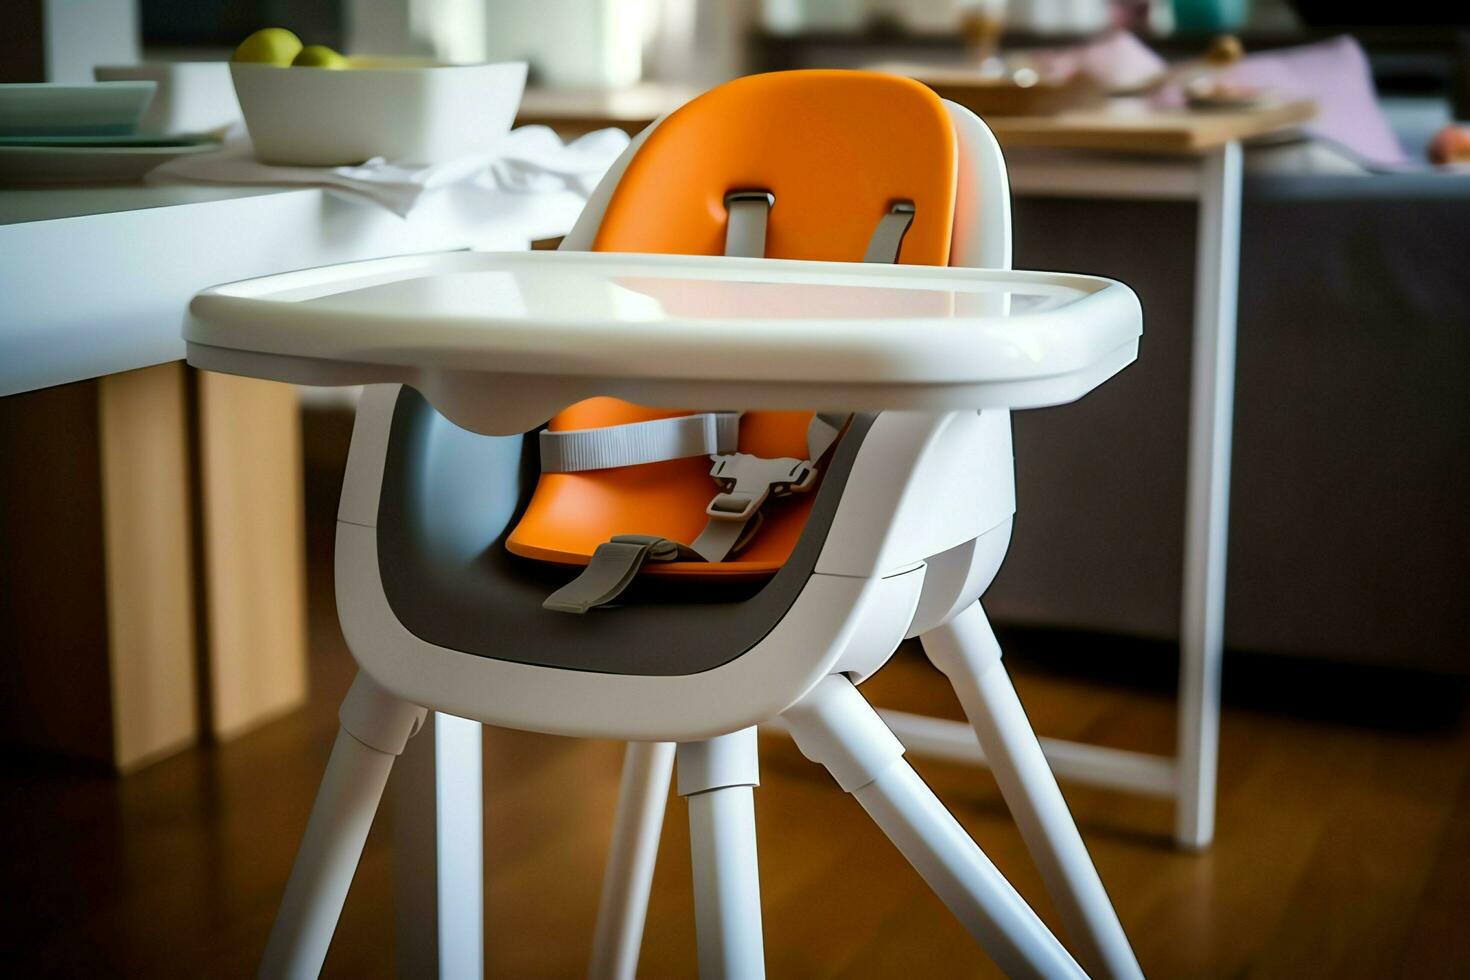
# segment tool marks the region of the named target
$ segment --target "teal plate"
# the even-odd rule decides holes
[[[183,148],[218,143],[216,139],[208,136],[183,134],[173,135],[155,135],[130,133],[117,135],[48,135],[0,136],[0,147],[19,146],[123,148],[127,147],[150,148]]]
[[[99,143],[90,138],[78,142],[56,143],[53,138],[25,138],[31,141],[21,145],[12,138],[0,140],[0,185],[69,184],[114,184],[140,181],[147,172],[168,161],[181,156],[212,152],[220,145],[217,141],[195,137],[163,139],[154,143],[134,137],[129,142]]]

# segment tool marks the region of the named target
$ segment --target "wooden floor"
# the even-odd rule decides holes
[[[1218,843],[1206,856],[1181,855],[1169,847],[1170,808],[1162,802],[1066,786],[1067,795],[1145,971],[1153,977],[1470,977],[1470,729],[1461,685],[1404,683],[1371,674],[1233,662],[1223,736]],[[311,707],[229,744],[196,749],[123,779],[49,760],[7,756],[0,783],[6,975],[239,977],[253,974],[335,730],[335,708],[353,673],[333,614],[323,526],[313,535]],[[983,977],[997,973],[853,803],[779,736],[762,740],[763,783],[756,795],[768,968],[773,977]],[[491,730],[486,737],[487,974],[515,978],[580,976],[588,952],[621,755],[621,746]],[[1172,741],[1173,705],[1165,684],[1109,681],[1099,671],[1024,651],[1010,657],[1020,693],[1039,732],[1140,750],[1167,751]],[[328,976],[391,977],[394,959],[390,832],[386,815],[376,824],[328,960]],[[657,978],[694,975],[686,809],[676,797],[669,805],[640,973]],[[1055,917],[990,777],[981,771],[917,761],[921,772],[998,865],[1055,928]],[[960,717],[942,679],[914,656],[902,655],[864,689],[879,704]]]

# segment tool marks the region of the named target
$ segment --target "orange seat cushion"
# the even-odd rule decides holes
[[[917,81],[879,73],[817,70],[749,76],[711,90],[670,115],[651,132],[616,186],[593,244],[594,251],[723,255],[727,216],[723,197],[733,189],[766,189],[776,196],[767,226],[766,257],[858,262],[879,220],[897,200],[914,201],[916,213],[900,250],[900,263],[942,265],[948,263],[956,187],[956,137],[942,101]],[[709,475],[711,462],[704,456],[645,465],[576,473],[542,474],[525,514],[506,542],[513,554],[554,562],[584,565],[597,546],[617,534],[651,534],[690,544],[706,524],[705,507],[719,489]],[[804,526],[814,493],[767,501],[762,528],[732,560],[718,563],[682,562],[644,566],[652,574],[746,577],[771,574],[787,560]],[[748,412],[742,419],[739,450],[764,457],[805,457],[809,412]],[[689,410],[650,409],[611,398],[593,398],[569,407],[551,420],[550,429],[583,429],[688,414]]]

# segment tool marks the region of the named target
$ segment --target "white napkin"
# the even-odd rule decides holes
[[[320,187],[379,205],[406,219],[444,223],[464,233],[466,245],[503,241],[507,229],[486,227],[485,222],[515,221],[528,239],[551,237],[566,233],[594,186],[628,144],[629,136],[617,129],[596,130],[566,144],[547,126],[528,126],[511,131],[496,147],[486,152],[430,166],[409,166],[375,158],[357,166],[331,167],[274,166],[257,162],[243,127],[230,131],[218,152],[174,159],[149,172],[149,183],[183,182]]]

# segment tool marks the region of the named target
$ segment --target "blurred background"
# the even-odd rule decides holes
[[[526,60],[530,79],[517,124],[550,126],[564,141],[609,128],[633,133],[702,90],[745,73],[812,67],[884,67],[918,76],[992,121],[1011,166],[1016,267],[1102,274],[1128,283],[1144,302],[1145,335],[1138,363],[1077,405],[1017,414],[1014,421],[1019,509],[1008,561],[985,599],[1039,734],[1162,756],[1175,751],[1193,335],[1201,243],[1193,194],[1168,191],[1180,146],[1057,142],[1040,135],[1095,113],[1168,118],[1310,106],[1300,117],[1245,139],[1224,634],[1225,652],[1217,840],[1202,854],[1176,848],[1170,801],[1076,779],[1063,785],[1146,972],[1156,976],[1467,976],[1470,968],[1470,573],[1470,128],[1470,7],[1422,0],[729,0],[12,0],[5,15],[17,44],[0,66],[0,81],[89,81],[97,64],[222,60],[251,31],[274,25],[351,54],[416,55],[451,62]],[[0,883],[9,896],[12,968],[26,975],[246,975],[254,970],[353,670],[335,619],[331,580],[332,523],[352,421],[353,392],[300,392],[308,683],[277,712],[125,765],[54,736],[23,669],[26,612],[13,590],[0,623],[7,667]],[[770,971],[777,976],[987,976],[990,968],[897,856],[784,740],[763,741],[766,782],[758,796]],[[493,731],[486,736],[487,971],[494,976],[579,976],[588,944],[622,752],[614,745]],[[391,818],[376,826],[326,969],[331,976],[414,974],[394,932],[413,911],[394,901]],[[919,769],[1048,922],[1055,919],[988,773],[955,762],[924,761]],[[646,976],[691,976],[693,932],[683,808],[674,800],[663,841],[643,961]],[[943,680],[906,648],[869,688],[885,706],[961,718]],[[7,469],[17,464],[23,409],[5,414]],[[5,506],[11,530],[33,518],[16,489]]]

